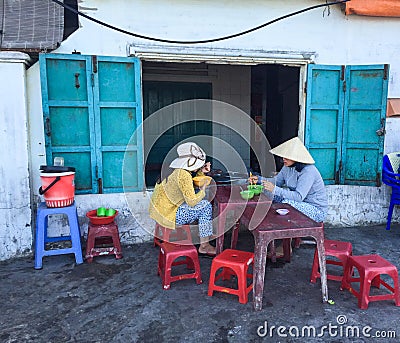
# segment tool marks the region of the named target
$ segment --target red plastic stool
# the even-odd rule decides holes
[[[325,240],[324,242],[325,252],[326,256],[332,256],[338,259],[339,261],[336,260],[326,259],[326,264],[342,266],[344,271],[346,267],[348,259],[352,254],[352,244],[349,242],[338,241],[332,240]],[[313,283],[316,283],[316,279],[320,278],[319,267],[319,262],[317,249],[315,249],[314,257],[310,281]],[[342,276],[338,275],[327,274],[327,280],[342,281]]]
[[[218,291],[236,295],[239,297],[239,302],[243,304],[247,303],[248,299],[248,293],[253,289],[253,284],[247,285],[247,279],[252,278],[252,274],[247,273],[249,266],[254,264],[254,253],[231,249],[227,249],[215,257],[212,262],[208,291],[208,296],[212,296],[214,291]],[[238,285],[238,289],[215,285],[215,282],[220,279],[229,280],[233,275],[237,275]],[[216,273],[222,267],[222,271],[217,276]]]
[[[154,234],[154,246],[158,245],[159,246],[162,241],[172,243],[186,245],[184,244],[192,245],[192,238],[191,234],[190,225],[186,224],[182,226],[171,229],[161,226],[160,224],[156,223]]]
[[[395,306],[400,306],[400,298],[398,276],[397,268],[387,260],[378,255],[364,255],[360,256],[350,256],[342,280],[341,289],[349,289],[350,292],[358,298],[358,306],[362,309],[367,309],[370,301],[388,300],[395,299]],[[371,285],[378,288],[382,285],[391,292],[390,294],[378,295],[373,296],[369,295]],[[393,279],[394,285],[393,288],[379,277],[383,274],[387,274]],[[354,290],[351,286],[351,282],[360,282],[359,291]],[[359,277],[355,277],[351,274],[354,267],[358,269]]]
[[[197,250],[194,245],[185,245],[163,242],[159,243],[160,249],[158,261],[158,275],[160,275],[162,279],[162,285],[165,290],[169,289],[171,283],[180,280],[192,278],[196,279],[196,283],[198,284],[202,283],[200,267]],[[194,270],[194,272],[180,275],[172,276],[172,266],[186,264],[187,268]],[[185,257],[185,259],[178,261],[174,261],[180,257]]]
[[[114,254],[117,260],[123,258],[119,235],[118,226],[113,222],[109,224],[96,225],[89,223],[88,228],[88,234],[86,248],[86,260],[89,264],[93,261],[93,257]],[[106,247],[98,247],[98,245],[113,245]]]

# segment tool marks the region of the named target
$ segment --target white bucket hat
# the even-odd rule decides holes
[[[308,164],[314,164],[315,162],[311,155],[298,137],[295,137],[291,139],[270,150],[272,154],[298,162]]]
[[[195,143],[191,142],[187,142],[182,144],[177,147],[177,152],[179,157],[175,159],[171,162],[170,167],[176,169],[181,168],[189,171],[193,171],[198,169],[202,167],[205,163],[206,155],[204,151]]]

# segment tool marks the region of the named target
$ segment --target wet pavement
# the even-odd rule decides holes
[[[198,286],[193,279],[174,282],[169,290],[163,290],[157,271],[158,248],[149,243],[130,246],[123,246],[124,259],[117,260],[111,256],[95,257],[92,264],[75,265],[73,255],[44,257],[43,270],[34,270],[32,257],[19,258],[0,263],[0,342],[268,342],[398,342],[400,335],[400,307],[396,307],[393,300],[371,302],[367,310],[358,309],[356,297],[348,291],[340,291],[338,282],[328,281],[329,297],[335,304],[323,304],[321,300],[320,280],[315,285],[309,282],[315,245],[305,244],[294,250],[291,263],[268,263],[267,267],[262,311],[253,311],[251,292],[248,304],[240,304],[236,296],[218,292],[211,297],[207,296],[209,273],[212,259],[200,258],[203,283]],[[400,225],[394,224],[389,232],[384,226],[341,228],[325,228],[326,238],[351,241],[354,255],[377,253],[400,268]],[[239,233],[238,249],[252,251],[253,241],[251,234],[244,230]],[[373,289],[374,294],[381,294],[383,290]]]

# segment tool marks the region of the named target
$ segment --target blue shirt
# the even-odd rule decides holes
[[[299,173],[294,167],[288,167],[284,166],[275,178],[275,185],[274,194],[288,200],[292,200],[300,202],[305,202],[314,206],[320,210],[326,215],[328,207],[328,201],[325,186],[321,175],[315,165],[311,164],[307,164]]]

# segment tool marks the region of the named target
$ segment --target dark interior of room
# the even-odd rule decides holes
[[[293,137],[298,135],[299,119],[299,78],[300,68],[273,64],[265,64],[252,67],[251,78],[251,116],[260,125],[268,140],[272,148]],[[259,167],[257,161],[253,152],[251,154],[251,167],[255,172],[259,172]],[[282,162],[280,158],[276,158],[276,169],[280,170],[282,166]]]

